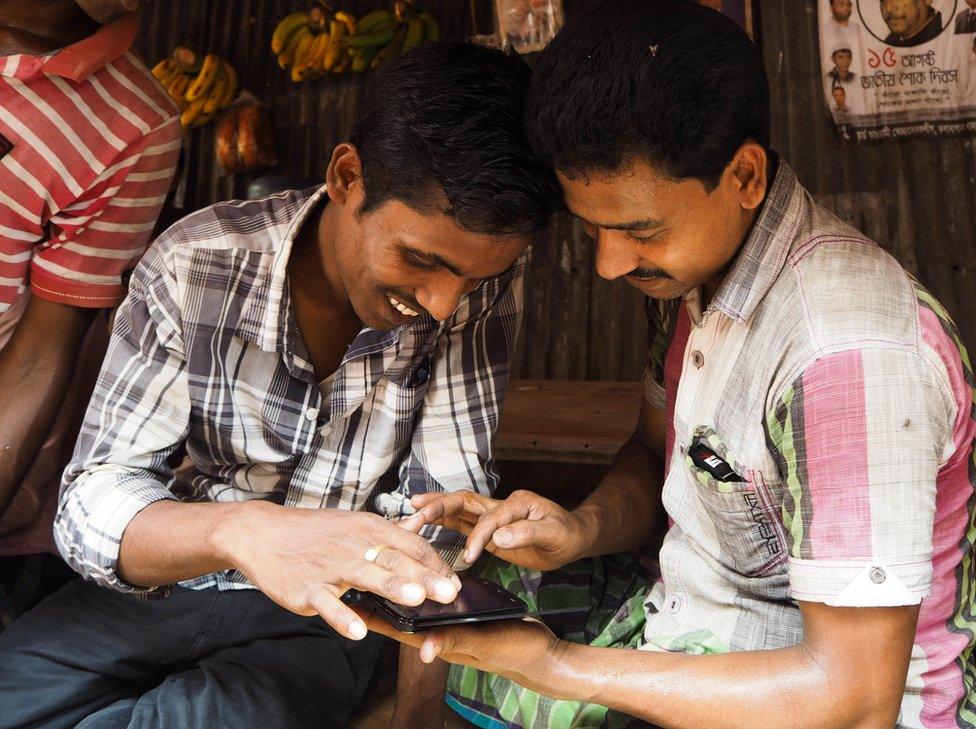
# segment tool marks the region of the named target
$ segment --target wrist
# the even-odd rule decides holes
[[[242,569],[247,546],[255,544],[255,534],[272,513],[281,507],[261,501],[253,501],[230,504],[221,509],[210,534],[210,549],[224,567],[223,569]]]
[[[573,555],[569,562],[598,555],[594,548],[597,542],[599,534],[599,522],[593,508],[584,503],[572,512],[576,525],[576,538],[573,544]]]

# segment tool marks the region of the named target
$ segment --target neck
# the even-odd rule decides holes
[[[99,29],[100,25],[89,17],[73,0],[5,0],[0,6],[0,55],[28,54],[39,55],[73,44],[91,35]]]
[[[334,235],[337,211],[336,207],[322,203],[309,216],[296,238],[289,262],[289,278],[293,295],[301,299],[308,305],[320,311],[333,313],[337,315],[355,315],[348,295],[339,275],[339,266],[335,256]]]

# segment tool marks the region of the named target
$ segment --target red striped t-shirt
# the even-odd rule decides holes
[[[46,300],[84,307],[110,307],[119,304],[125,295],[124,275],[143,253],[174,174],[182,139],[176,108],[137,55],[130,50],[138,25],[131,14],[107,25],[80,42],[45,56],[19,55],[0,57],[0,311],[6,311],[29,284],[33,295]]]

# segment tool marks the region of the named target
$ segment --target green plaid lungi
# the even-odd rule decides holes
[[[634,555],[619,554],[575,562],[557,571],[545,572],[524,569],[491,557],[480,571],[483,576],[503,586],[526,602],[531,612],[552,613],[541,618],[557,636],[568,641],[600,647],[635,649],[642,644],[645,621],[644,602],[653,580]],[[634,729],[651,725],[609,711],[606,707],[586,702],[557,700],[527,689],[505,678],[466,667],[452,665],[447,686],[447,704],[463,718],[483,729]]]

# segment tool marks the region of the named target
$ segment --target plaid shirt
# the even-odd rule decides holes
[[[324,189],[288,192],[260,201],[222,203],[189,216],[162,235],[140,262],[116,319],[110,346],[71,462],[65,471],[54,535],[62,555],[83,577],[126,592],[153,592],[123,583],[117,572],[119,545],[125,527],[140,510],[159,500],[229,502],[263,499],[298,508],[378,509],[374,499],[382,491],[399,493],[388,513],[407,496],[428,491],[470,490],[489,495],[497,483],[490,447],[507,384],[510,352],[516,337],[521,310],[524,257],[504,275],[486,281],[461,301],[457,312],[443,323],[423,314],[413,325],[386,332],[366,328],[356,337],[341,362],[328,403],[324,401],[294,319],[289,297],[287,266],[293,240],[305,218],[326,193]],[[181,583],[190,588],[249,588],[243,575],[229,571]],[[189,458],[174,471],[174,453],[184,444]],[[430,534],[441,547],[457,541],[453,534]]]

